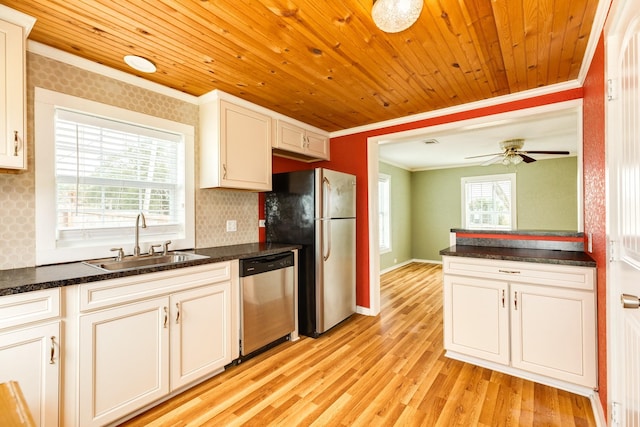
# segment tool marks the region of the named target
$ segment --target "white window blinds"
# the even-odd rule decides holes
[[[59,242],[99,238],[101,234],[113,234],[114,230],[133,227],[138,212],[144,212],[151,233],[164,234],[178,231],[184,227],[184,144],[180,135],[63,109],[56,109],[55,128],[55,169],[57,212],[57,238]]]
[[[465,223],[464,227],[470,229],[515,229],[515,208],[514,203],[515,183],[515,176],[506,175],[499,177],[477,177],[463,178],[464,195],[463,208]]]

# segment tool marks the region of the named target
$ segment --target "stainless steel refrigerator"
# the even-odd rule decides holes
[[[300,334],[317,337],[350,316],[355,312],[356,250],[355,224],[356,196],[355,176],[322,168],[273,175],[272,186],[273,190],[265,194],[265,222],[267,243],[295,243],[303,246],[299,254],[298,317]]]

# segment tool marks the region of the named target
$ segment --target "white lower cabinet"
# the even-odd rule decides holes
[[[165,396],[169,391],[169,378],[168,373],[169,361],[168,296],[108,309],[85,315],[80,317],[79,392],[80,426],[100,426],[124,416],[131,412]]]
[[[17,381],[36,426],[41,427],[54,427],[59,425],[59,395],[61,367],[63,361],[61,357],[61,324],[60,320],[61,306],[59,288],[9,295],[0,297],[0,382]]]
[[[512,307],[511,314],[512,366],[521,369],[565,381],[595,388],[597,382],[596,373],[596,337],[595,300],[592,292],[518,284],[510,284]]]
[[[515,369],[509,373],[524,373],[543,376],[535,379],[550,379],[593,389],[597,387],[597,336],[594,268],[476,259],[466,259],[462,257],[443,257],[444,285],[444,344],[449,356],[468,356],[480,362],[487,361]]]
[[[100,426],[114,422],[169,395],[173,392],[224,369],[232,360],[232,300],[232,287],[237,285],[237,279],[231,279],[231,262],[220,263],[136,276],[132,279],[128,278],[110,280],[80,286],[79,299],[78,343],[79,347],[78,391],[76,409],[78,413],[77,424],[81,426]]]
[[[509,308],[506,301],[508,294],[507,284],[498,282],[461,276],[454,276],[444,275],[444,305],[445,309],[444,332],[446,348],[451,350],[499,363],[508,364],[510,356],[509,349]]]
[[[36,426],[47,427],[58,425],[59,384],[60,366],[59,351],[60,321],[19,329],[12,332],[0,334],[0,382],[14,381],[18,382]]]
[[[225,366],[232,361],[230,341],[231,323],[231,295],[230,282],[187,291],[171,296],[170,306],[175,310],[171,322],[171,389],[175,390]]]

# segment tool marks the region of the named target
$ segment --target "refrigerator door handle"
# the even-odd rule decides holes
[[[323,220],[324,226],[323,228],[328,237],[326,240],[326,252],[323,256],[324,261],[328,260],[331,254],[331,237],[332,233],[331,228],[331,221],[332,220],[328,219],[324,221]]]
[[[328,178],[324,177],[322,182],[325,188],[325,191],[323,191],[323,209],[322,218],[326,218],[329,217],[331,210],[330,204],[331,198],[331,184]]]
[[[323,257],[324,261],[327,261],[331,254],[331,221],[329,217],[331,210],[330,202],[331,200],[331,184],[328,178],[325,176],[322,181],[325,191],[323,191],[323,196],[324,200],[323,207],[323,215],[322,215],[324,224],[323,231],[328,237],[325,241],[326,243],[326,251]]]

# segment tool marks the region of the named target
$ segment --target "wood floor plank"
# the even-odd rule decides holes
[[[126,427],[227,426],[453,426],[596,426],[589,399],[539,384],[444,357],[442,321],[442,268],[435,264],[412,263],[381,276],[381,313],[374,317],[357,314],[317,339],[302,337],[298,342],[286,342],[237,366],[230,367],[224,372],[122,424]]]

